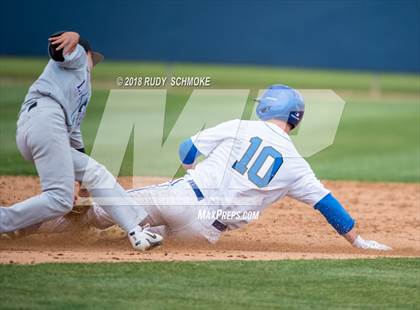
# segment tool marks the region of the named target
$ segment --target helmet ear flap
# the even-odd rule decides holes
[[[287,122],[289,124],[294,128],[299,124],[303,117],[304,113],[303,111],[291,111],[289,114],[289,116]]]

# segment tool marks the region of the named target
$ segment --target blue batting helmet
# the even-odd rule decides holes
[[[256,99],[258,103],[256,110],[257,116],[262,120],[277,119],[285,121],[290,124],[293,128],[297,126],[303,117],[304,111],[304,102],[303,98],[299,92],[285,85],[272,85],[264,92],[260,98]]]

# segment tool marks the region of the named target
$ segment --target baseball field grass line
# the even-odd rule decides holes
[[[0,265],[0,308],[63,309],[85,308],[94,309],[160,309],[164,308],[179,309],[197,308],[202,309],[226,308],[233,309],[247,308],[328,309],[356,308],[361,309],[415,309],[420,302],[420,259],[334,260],[258,261],[179,262],[68,264],[15,265]]]

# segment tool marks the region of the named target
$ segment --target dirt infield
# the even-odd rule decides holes
[[[326,186],[331,189],[357,220],[357,227],[364,237],[380,241],[393,247],[394,251],[383,253],[357,250],[352,248],[328,225],[320,214],[307,206],[289,199],[284,200],[269,207],[258,220],[239,230],[225,233],[217,245],[201,244],[184,244],[170,239],[162,246],[146,253],[140,253],[132,251],[128,242],[120,230],[113,228],[103,232],[91,229],[74,234],[36,235],[14,240],[0,239],[0,263],[80,262],[161,261],[188,260],[264,260],[287,259],[342,258],[372,258],[380,256],[403,256],[420,257],[420,184],[350,182],[346,181],[325,181]],[[39,185],[35,177],[22,177],[0,176],[0,204],[8,205],[33,195],[39,191]],[[144,185],[155,184],[165,180],[160,177],[136,180]],[[126,188],[130,187],[130,178],[119,179]]]

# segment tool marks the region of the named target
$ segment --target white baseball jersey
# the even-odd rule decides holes
[[[286,196],[291,197],[313,206],[329,193],[315,176],[309,164],[300,156],[287,133],[272,123],[259,121],[232,120],[200,132],[191,138],[198,151],[206,157],[202,162],[198,163],[194,169],[188,170],[188,174],[195,181],[211,204],[210,208],[239,212],[261,211],[270,204]],[[222,219],[232,230],[250,221],[243,217],[239,216],[228,220]]]

